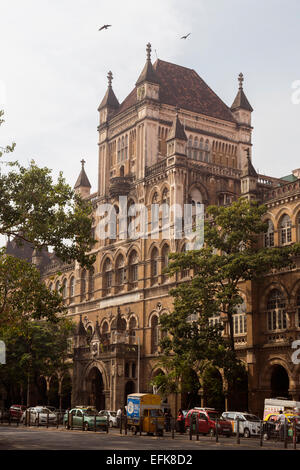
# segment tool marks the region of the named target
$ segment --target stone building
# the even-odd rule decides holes
[[[271,246],[299,241],[300,189],[299,171],[287,178],[273,178],[257,174],[252,164],[252,134],[251,117],[253,110],[244,92],[242,73],[238,77],[239,87],[232,106],[228,107],[193,70],[158,59],[152,66],[150,44],[148,44],[146,62],[133,89],[121,104],[112,88],[112,72],[108,73],[108,88],[99,106],[99,136],[98,189],[91,195],[91,187],[82,162],[82,169],[75,186],[76,191],[92,202],[94,209],[94,231],[97,242],[92,251],[97,255],[93,270],[87,271],[76,264],[61,265],[57,259],[34,260],[50,289],[63,287],[63,295],[68,308],[68,314],[77,324],[77,332],[73,340],[72,404],[91,404],[98,408],[117,409],[125,404],[127,393],[152,391],[151,380],[158,372],[159,342],[159,318],[162,312],[172,312],[172,299],[169,294],[170,287],[189,279],[190,273],[185,271],[169,279],[163,273],[170,252],[185,250],[187,239],[163,237],[163,216],[160,211],[156,237],[137,237],[123,230],[121,220],[120,196],[127,197],[127,207],[144,205],[149,216],[143,232],[150,232],[151,204],[183,204],[227,205],[240,196],[262,200],[268,207],[269,230],[261,242]],[[299,368],[291,362],[291,341],[300,336],[300,291],[299,264],[295,269],[268,276],[258,285],[240,286],[244,301],[234,319],[235,346],[248,371],[248,408],[260,414],[264,397],[289,395],[300,400]],[[110,238],[103,237],[103,230],[109,228],[109,222],[99,227],[109,212],[102,213],[98,209],[109,203],[117,216],[117,225]],[[205,390],[200,388],[197,404],[207,404]],[[127,222],[138,221],[139,211],[128,216]],[[175,404],[172,397],[164,398],[174,411]],[[169,219],[172,231],[175,222],[172,213]],[[188,405],[181,396],[183,407]],[[223,380],[222,385],[226,392],[226,384]],[[225,323],[225,335],[229,328]],[[231,406],[226,400],[224,407]],[[222,370],[219,375],[222,382]]]

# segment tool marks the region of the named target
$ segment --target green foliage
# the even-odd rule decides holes
[[[208,364],[212,366],[222,368],[229,383],[232,384],[240,375],[244,375],[244,366],[237,360],[234,349],[233,317],[243,300],[240,294],[240,283],[249,280],[257,280],[269,272],[292,266],[294,257],[300,255],[300,245],[296,244],[284,247],[268,248],[259,248],[258,239],[268,228],[262,220],[266,207],[241,199],[227,207],[211,206],[207,208],[207,218],[204,225],[205,244],[202,249],[180,253],[170,253],[170,262],[166,271],[170,276],[187,269],[193,270],[192,280],[177,285],[171,292],[174,299],[174,311],[170,314],[161,315],[160,322],[164,336],[161,342],[162,355],[158,363],[166,372],[165,377],[157,376],[153,383],[165,390],[172,388],[182,392],[184,386],[184,371],[191,368],[202,374]],[[222,337],[220,325],[209,325],[209,318],[220,315],[228,321],[230,334],[229,341]],[[195,321],[188,321],[193,314]]]
[[[0,327],[0,337],[5,341],[7,350],[7,364],[0,368],[0,382],[6,389],[9,395],[12,396],[12,390],[17,386],[26,389],[29,378],[30,382],[42,375],[46,376],[50,376],[55,372],[65,372],[70,366],[67,356],[68,339],[74,332],[74,324],[69,320],[61,318],[58,322],[54,323],[43,321],[33,321],[16,325],[12,328],[8,325]]]

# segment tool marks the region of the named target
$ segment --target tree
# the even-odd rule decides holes
[[[205,221],[204,234],[205,243],[203,249],[171,255],[171,262],[168,269],[169,275],[184,269],[193,269],[196,279],[204,279],[211,296],[210,300],[214,306],[214,310],[225,317],[229,324],[230,338],[230,348],[234,350],[233,316],[237,308],[243,301],[240,294],[240,286],[242,282],[257,280],[270,272],[294,266],[294,258],[300,254],[300,244],[271,248],[259,247],[259,238],[267,229],[267,225],[262,219],[266,211],[265,206],[241,198],[230,206],[211,206],[207,208],[208,219]]]
[[[268,229],[262,219],[266,209],[256,203],[241,199],[227,207],[217,206],[208,206],[204,230],[204,246],[199,250],[193,250],[182,253],[170,253],[170,262],[166,272],[170,275],[189,269],[193,272],[192,280],[177,285],[170,293],[174,298],[174,309],[172,313],[161,316],[160,321],[162,332],[168,335],[161,340],[162,355],[158,363],[168,371],[164,377],[157,376],[153,382],[164,390],[171,389],[180,391],[179,384],[184,378],[184,371],[190,367],[202,374],[205,367],[209,364],[223,369],[227,380],[231,384],[244,372],[243,364],[237,360],[234,348],[233,316],[243,300],[240,294],[240,284],[245,281],[256,280],[273,270],[293,265],[293,257],[300,254],[300,244],[290,246],[271,248],[259,248],[258,238]],[[223,327],[219,324],[211,325],[211,318],[221,316],[229,325],[229,341],[219,333]]]
[[[32,321],[16,325],[12,328],[7,325],[0,328],[0,334],[7,346],[7,363],[5,367],[0,368],[0,382],[6,390],[8,397],[8,402],[19,397],[20,390],[27,390],[27,406],[30,402],[29,392],[31,383],[35,383],[38,388],[38,380],[40,376],[50,376],[58,372],[62,374],[68,370],[71,364],[68,360],[67,350],[69,337],[73,334],[74,326],[70,320],[61,318],[56,324],[48,321]]]

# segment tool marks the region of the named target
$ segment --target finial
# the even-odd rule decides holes
[[[84,159],[81,160],[82,168],[83,170],[84,168],[84,164],[86,163]]]
[[[148,42],[146,50],[147,52],[147,61],[151,61],[151,44],[149,43]]]
[[[238,78],[239,84],[239,89],[242,89],[243,88],[243,84],[244,78],[243,73],[240,73]]]
[[[111,87],[112,85],[112,83],[113,75],[111,71],[109,71],[107,76],[108,80],[108,86]]]
[[[177,118],[180,110],[180,109],[178,105],[177,104],[175,109],[176,111],[176,116]]]

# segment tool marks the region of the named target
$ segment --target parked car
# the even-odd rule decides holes
[[[222,413],[222,417],[228,421],[230,421],[232,425],[232,429],[233,433],[237,433],[237,419],[239,419],[239,433],[246,438],[248,438],[254,435],[255,436],[259,435],[260,431],[260,426],[261,426],[259,417],[255,415],[245,412],[238,412],[229,411]]]
[[[68,430],[72,424],[72,428],[73,427],[85,428],[83,429],[87,431],[90,430],[94,430],[95,424],[96,422],[96,428],[100,429],[107,432],[108,427],[107,420],[106,416],[99,416],[98,411],[90,407],[77,407],[70,410],[69,413],[65,413],[63,420],[63,424]]]
[[[107,418],[105,419],[108,419],[109,427],[117,427],[118,423],[117,422],[117,415],[116,411],[105,410],[101,410],[99,413],[99,416],[103,416]]]
[[[37,407],[31,407],[26,410],[23,414],[21,420],[22,424],[26,422],[26,413],[27,415],[27,420],[31,419],[30,420],[30,424],[40,425],[47,424],[47,422],[50,424],[56,424],[57,418],[56,419],[56,414],[54,413],[48,408],[40,406],[35,406]]]
[[[9,415],[11,419],[20,420],[24,412],[27,408],[25,405],[12,405],[9,409]]]
[[[196,432],[196,428],[197,418],[198,416],[198,434],[208,435],[214,436],[216,432],[216,421],[218,418],[218,434],[226,435],[228,437],[232,435],[232,427],[231,422],[226,420],[222,417],[221,413],[216,410],[212,408],[200,408],[196,407],[190,410],[189,410],[185,418],[185,427],[188,432],[190,431],[191,420],[193,420],[193,432]]]

